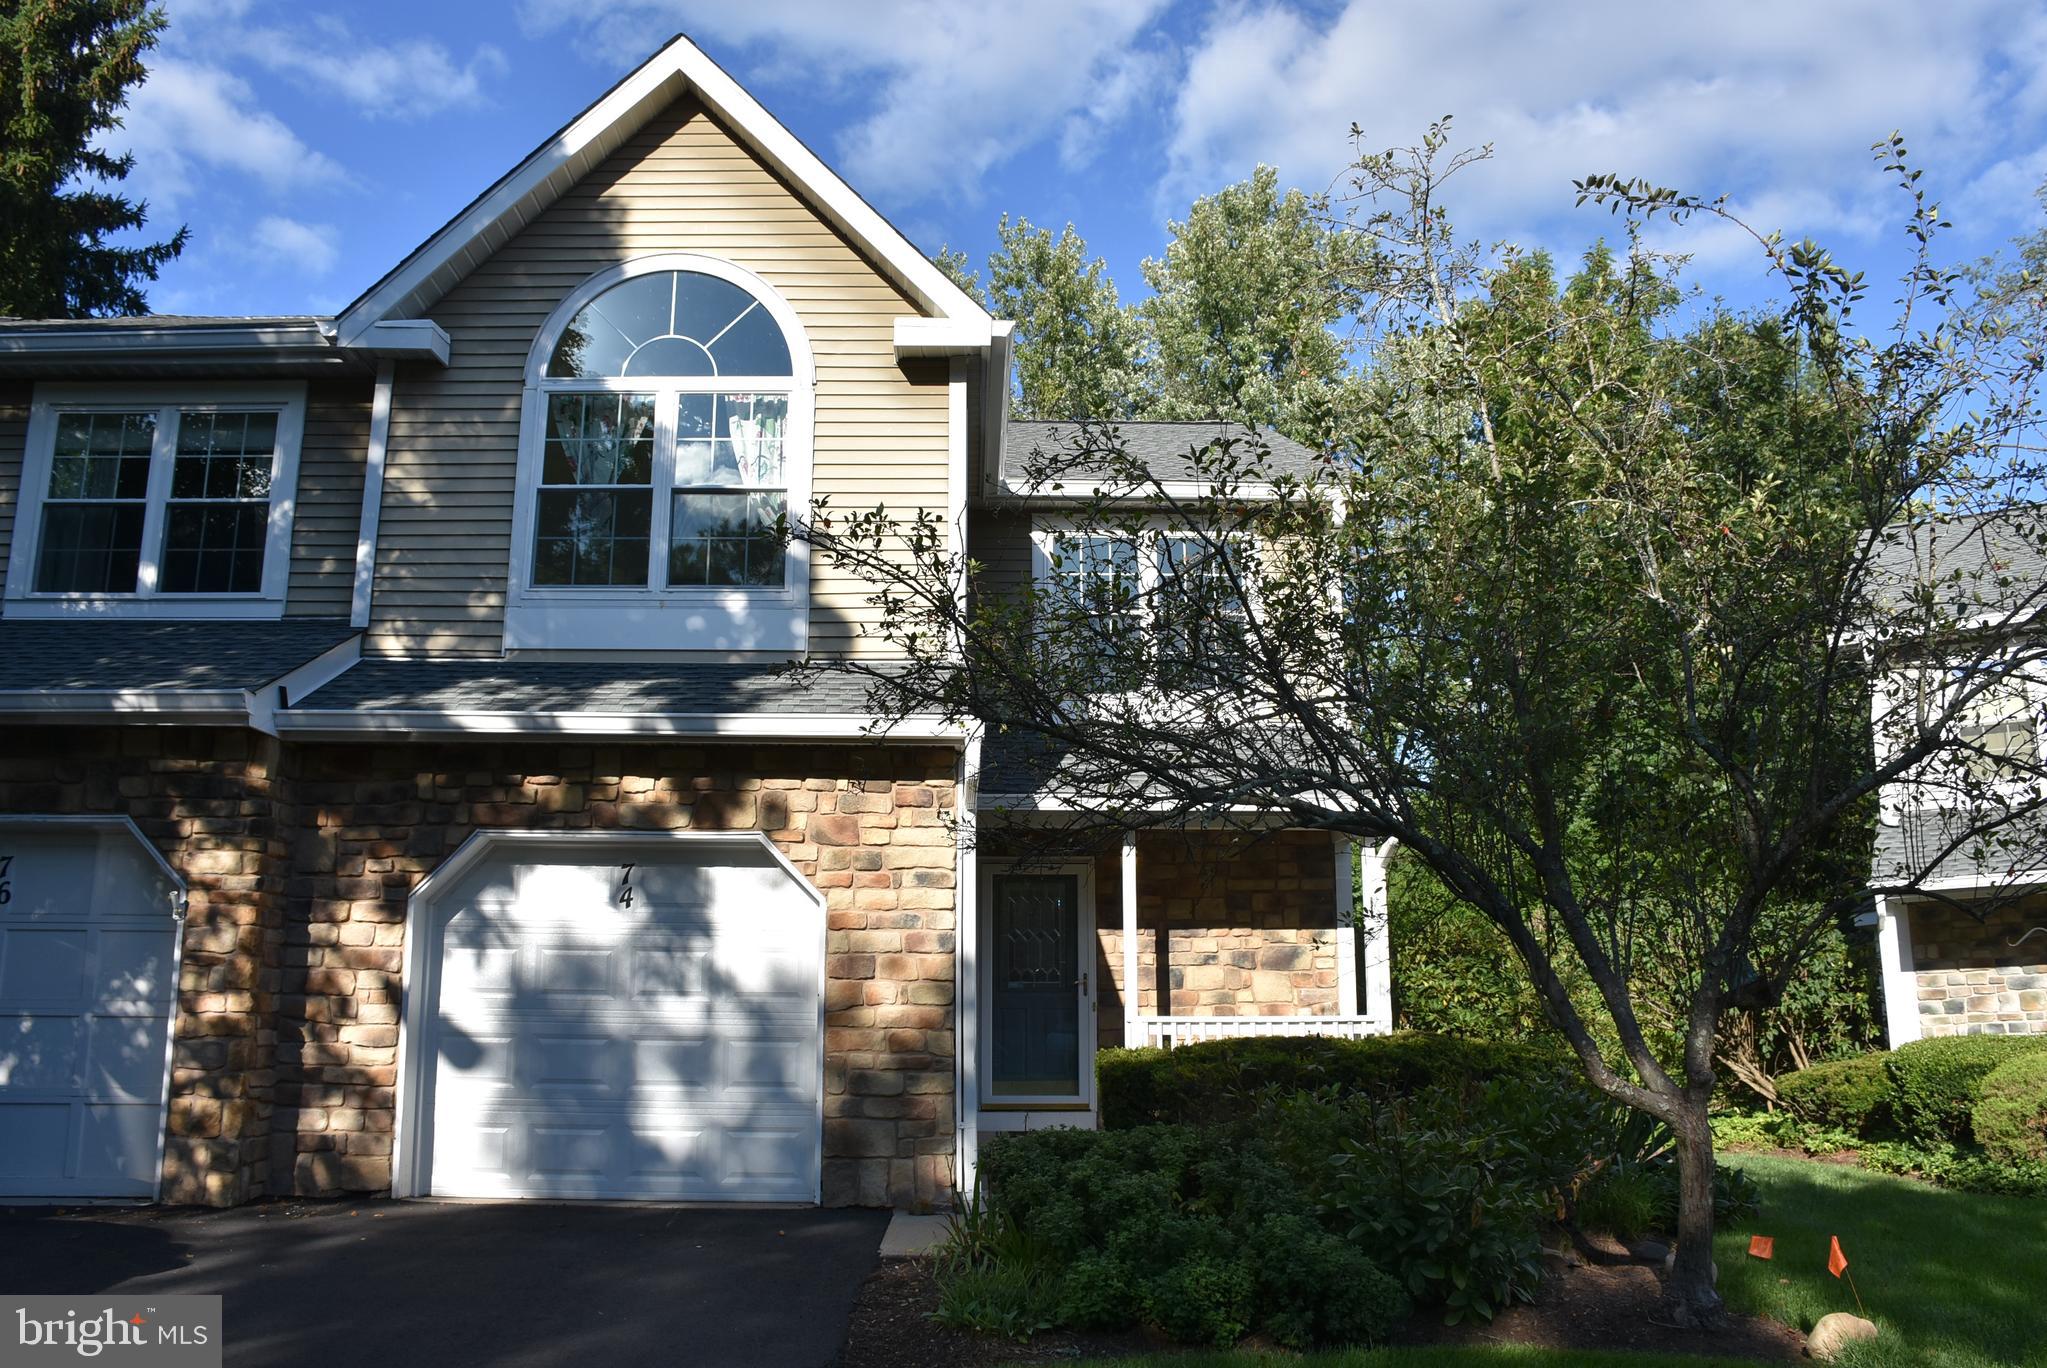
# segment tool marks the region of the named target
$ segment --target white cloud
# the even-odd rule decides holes
[[[234,50],[270,70],[294,76],[337,95],[371,117],[411,118],[483,102],[487,83],[505,74],[509,65],[497,47],[481,44],[466,61],[459,61],[440,43],[424,38],[401,39],[384,45],[360,40],[342,20],[323,15],[305,29],[243,28],[224,31],[220,38]]]
[[[105,139],[112,151],[136,153],[137,164],[127,184],[162,214],[175,211],[194,191],[203,173],[218,172],[253,178],[274,191],[346,181],[346,175],[334,161],[309,146],[279,119],[259,107],[247,82],[217,67],[169,55],[153,59],[146,81],[131,95],[122,126]]]
[[[333,269],[339,255],[339,234],[332,225],[307,223],[280,215],[268,215],[256,222],[240,252],[268,269],[286,269],[303,276],[321,276]]]
[[[1937,7],[1901,0],[1875,5],[1847,0],[1736,0],[1675,6],[1592,0],[1566,5],[1450,5],[1431,0],[1350,0],[1332,16],[1269,0],[1218,8],[1193,46],[1175,107],[1161,204],[1179,205],[1268,161],[1297,185],[1324,186],[1350,162],[1349,126],[1359,124],[1370,149],[1415,142],[1429,119],[1454,113],[1456,145],[1494,144],[1494,160],[1470,172],[1451,197],[1464,230],[1537,244],[1572,206],[1571,180],[1609,170],[1708,195],[1727,193],[1769,227],[1866,237],[1897,214],[1867,147],[1896,127],[1906,130],[1914,152],[1951,197],[1962,193],[1995,150],[2047,142],[2047,77],[2040,76],[2047,24],[2021,0],[1953,0]],[[1684,245],[1709,257],[1732,248],[1725,235]],[[1566,238],[1576,243],[1602,226],[1579,219]]]
[[[658,35],[680,27],[714,46],[745,54],[745,68],[734,73],[771,101],[777,89],[858,91],[861,109],[833,149],[848,178],[866,193],[889,200],[975,193],[987,171],[1028,147],[1056,134],[1084,161],[1100,134],[1090,121],[1120,119],[1147,90],[1147,68],[1132,53],[1167,0],[1080,0],[1058,5],[977,5],[948,0],[907,0],[884,7],[833,0],[761,0],[739,5],[713,0],[521,0],[520,17],[533,33],[577,32],[585,45],[621,67],[645,58]]]

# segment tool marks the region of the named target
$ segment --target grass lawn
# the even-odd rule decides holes
[[[1755,1156],[1729,1156],[1725,1162],[1748,1171],[1763,1189],[1762,1214],[1746,1227],[1722,1233],[1717,1252],[1723,1293],[1730,1307],[1806,1329],[1828,1311],[1856,1309],[1848,1287],[1825,1272],[1829,1235],[1840,1236],[1857,1288],[1882,1333],[1875,1343],[1852,1346],[1837,1362],[1856,1368],[2047,1368],[2047,1201],[1961,1193],[1839,1165]],[[1775,1258],[1767,1263],[1746,1257],[1751,1232],[1775,1237]]]

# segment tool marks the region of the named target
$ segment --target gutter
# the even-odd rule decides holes
[[[279,736],[351,739],[429,734],[445,736],[646,736],[895,743],[914,742],[964,745],[966,730],[935,715],[905,718],[883,728],[882,719],[869,714],[509,712],[488,710],[294,708],[279,710],[274,721]]]

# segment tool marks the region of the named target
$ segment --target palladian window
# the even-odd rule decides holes
[[[584,304],[560,331],[540,380],[543,428],[537,478],[532,485],[530,584],[537,589],[784,589],[789,582],[790,426],[796,374],[784,329],[761,299],[728,279],[691,270],[660,270],[627,277]]]

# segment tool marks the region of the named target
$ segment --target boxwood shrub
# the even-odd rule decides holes
[[[1971,1117],[1976,1140],[1990,1158],[2010,1164],[2047,1162],[2047,1050],[2032,1050],[2008,1059],[1983,1077]]]
[[[1555,1053],[1521,1044],[1478,1041],[1420,1032],[1403,1032],[1354,1040],[1319,1037],[1245,1037],[1176,1047],[1109,1049],[1097,1053],[1097,1092],[1103,1129],[1114,1130],[1149,1124],[1226,1125],[1240,1119],[1254,1095],[1333,1088],[1344,1095],[1405,1096],[1440,1084],[1460,1084],[1549,1070],[1559,1061]]]
[[[1163,1124],[1118,1132],[1057,1129],[989,1139],[980,1164],[995,1209],[1048,1255],[1060,1272],[1051,1298],[1053,1322],[1073,1326],[1153,1325],[1178,1341],[1227,1345],[1255,1330],[1290,1348],[1380,1342],[1409,1312],[1405,1291],[1354,1246],[1321,1226],[1299,1187],[1266,1147],[1212,1131]]]
[[[2047,1048],[2047,1036],[1968,1035],[1931,1038],[1906,1044],[1885,1057],[1893,1089],[1892,1103],[1898,1125],[1908,1139],[1922,1146],[1970,1142],[1973,1136],[1972,1114],[1982,1081],[1997,1067],[2019,1055]]]
[[[1816,1065],[1790,1073],[1776,1080],[1780,1101],[1803,1122],[1864,1136],[1878,1134],[1890,1124],[1894,1089],[1884,1054],[1874,1053]]]

